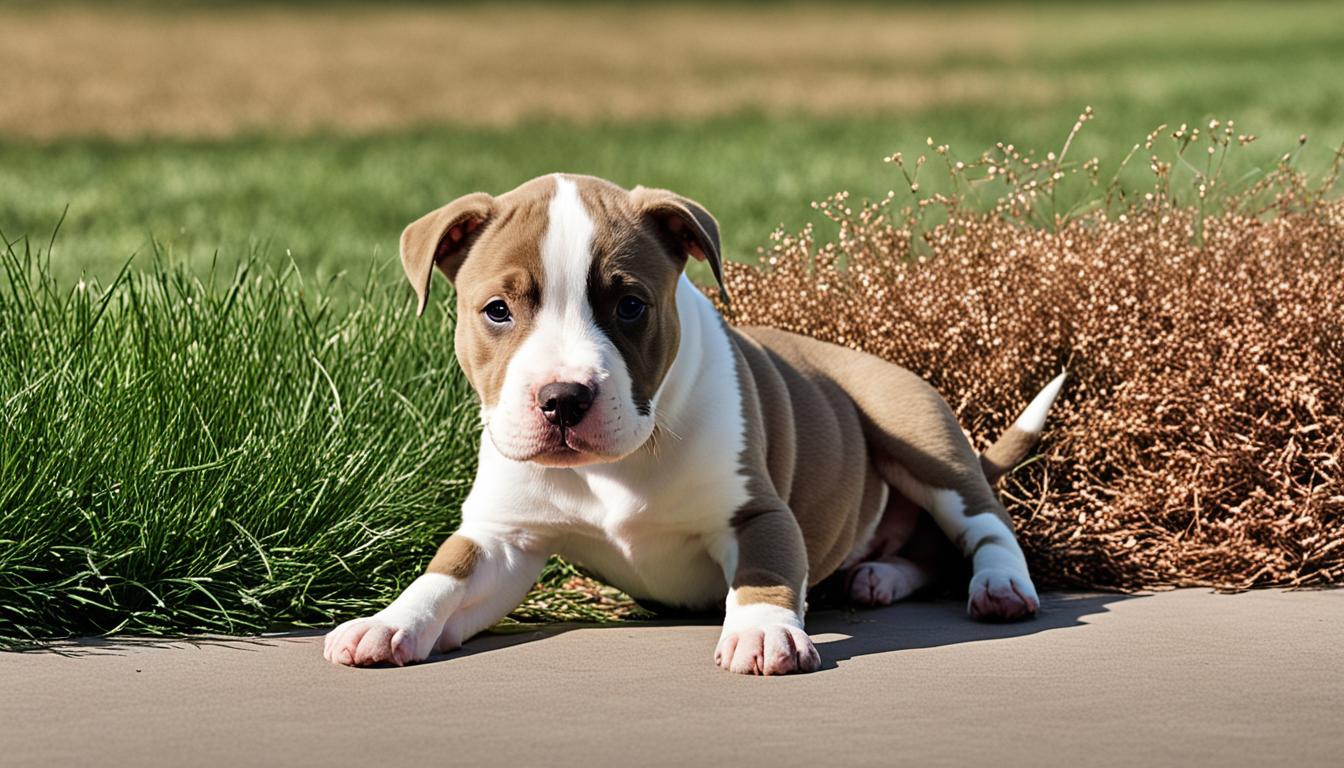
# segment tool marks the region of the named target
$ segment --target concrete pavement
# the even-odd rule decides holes
[[[1089,765],[1340,765],[1344,740],[1344,591],[1219,595],[1189,590],[1144,596],[1048,595],[1040,618],[1014,625],[975,625],[951,602],[917,602],[869,612],[821,611],[808,619],[825,666],[815,675],[764,679],[739,677],[717,670],[711,660],[718,629],[710,624],[631,624],[603,627],[558,627],[475,639],[461,652],[415,667],[363,670],[339,668],[322,661],[320,635],[190,641],[88,641],[25,654],[0,654],[0,765],[359,765],[363,766],[492,763],[524,765]]]

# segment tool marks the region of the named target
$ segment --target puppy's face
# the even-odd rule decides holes
[[[654,430],[658,392],[679,348],[680,328],[676,304],[677,284],[688,255],[707,260],[720,275],[717,224],[699,205],[666,191],[639,188],[629,191],[592,177],[554,175],[535,179],[498,198],[480,193],[463,197],[411,224],[402,235],[402,262],[424,308],[434,265],[457,286],[456,352],[463,370],[481,398],[484,424],[496,449],[507,458],[553,466],[574,466],[620,459],[645,445]]]

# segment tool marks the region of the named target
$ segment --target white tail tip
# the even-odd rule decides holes
[[[1060,374],[1055,378],[1040,391],[1018,418],[1014,425],[1018,429],[1031,434],[1039,434],[1043,430],[1048,413],[1061,388],[1067,376],[1067,371]]]

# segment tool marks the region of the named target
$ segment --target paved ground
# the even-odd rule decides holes
[[[718,631],[710,624],[567,628],[477,639],[461,654],[406,669],[350,670],[323,663],[318,636],[191,642],[90,642],[37,653],[0,655],[0,765],[418,765],[490,762],[524,765],[824,765],[1255,764],[1338,765],[1344,738],[1344,591],[1223,595],[1181,591],[1142,597],[1054,595],[1037,621],[1004,627],[972,624],[950,603],[914,603],[876,612],[817,614],[810,622],[825,661],[823,671],[804,677],[751,679],[720,672],[709,661]]]

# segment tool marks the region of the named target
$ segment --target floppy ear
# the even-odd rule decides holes
[[[700,204],[667,190],[646,188],[641,186],[631,191],[631,199],[637,211],[655,222],[682,246],[683,254],[708,263],[719,287],[721,300],[728,305],[729,298],[722,275],[721,251],[718,224],[712,215]]]
[[[415,289],[418,299],[417,317],[426,309],[433,268],[436,264],[449,280],[453,281],[482,227],[494,212],[495,199],[486,193],[474,193],[459,198],[413,222],[404,229],[400,242],[400,257],[407,278]]]

